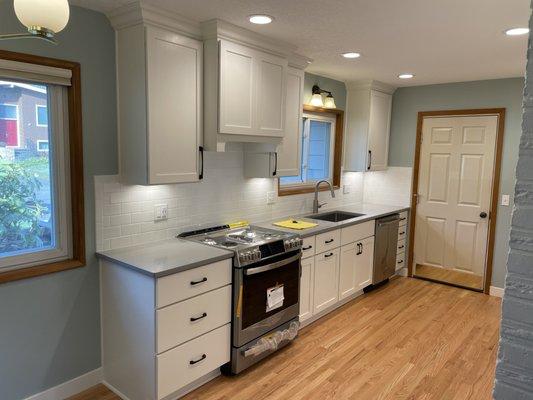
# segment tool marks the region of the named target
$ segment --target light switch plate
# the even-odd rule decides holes
[[[351,189],[351,185],[343,185],[343,194],[349,194]]]
[[[268,205],[276,203],[275,202],[275,193],[274,191],[271,191],[267,192],[267,203]]]
[[[501,205],[504,206],[509,206],[510,204],[510,195],[506,194],[503,194],[501,200]]]
[[[154,221],[159,221],[166,220],[168,217],[168,205],[166,204],[156,204],[154,207]]]

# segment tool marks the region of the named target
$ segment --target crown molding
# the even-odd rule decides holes
[[[153,26],[165,29],[197,39],[202,39],[202,31],[199,23],[186,18],[176,13],[147,4],[143,1],[137,1],[118,8],[107,14],[107,16],[115,30],[118,30],[144,23]]]
[[[305,56],[295,53],[293,53],[288,56],[288,62],[289,66],[299,69],[303,70],[307,68],[313,61],[313,60]]]
[[[385,93],[389,94],[393,94],[397,87],[378,81],[369,79],[367,80],[362,80],[347,82],[346,85],[348,90],[376,90]]]

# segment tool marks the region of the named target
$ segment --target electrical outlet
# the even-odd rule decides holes
[[[343,185],[343,194],[349,194],[351,189],[351,186],[349,185]]]
[[[168,217],[168,205],[166,204],[158,204],[154,206],[154,221],[159,221],[166,220]]]
[[[276,203],[275,202],[275,193],[274,191],[271,191],[267,192],[267,203],[268,205]]]
[[[501,205],[504,206],[509,206],[510,204],[510,195],[506,194],[503,194],[501,200]]]

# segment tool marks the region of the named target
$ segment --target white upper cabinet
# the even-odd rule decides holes
[[[219,112],[219,133],[253,135],[257,124],[256,119],[255,105],[257,88],[256,87],[256,71],[254,57],[255,52],[250,48],[227,41],[220,41],[220,69]]]
[[[344,167],[345,171],[374,171],[387,169],[388,157],[393,88],[376,82],[372,82],[363,86],[352,86],[348,88],[347,105],[347,126],[345,136],[345,144]]]
[[[286,59],[226,40],[219,40],[220,52],[219,113],[218,133],[225,134],[280,137],[284,137],[285,117],[285,104],[288,61]]]
[[[118,58],[118,81],[120,141],[120,171],[122,180],[128,183],[141,184],[159,184],[200,181],[203,160],[201,154],[203,117],[202,112],[202,55],[203,49],[202,42],[168,31],[140,24],[118,30],[117,35]]]
[[[302,127],[303,99],[304,75],[304,71],[300,69],[289,67],[287,76],[286,107],[285,134],[281,144],[277,148],[278,157],[277,176],[298,176],[300,172],[301,161]]]

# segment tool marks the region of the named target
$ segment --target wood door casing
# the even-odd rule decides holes
[[[490,217],[488,225],[488,235],[486,257],[486,262],[483,291],[488,294],[489,292],[492,274],[492,261],[493,257],[499,188],[500,171],[505,121],[505,108],[492,108],[490,109],[441,110],[439,111],[424,111],[418,113],[417,132],[413,177],[412,192],[409,243],[409,247],[414,246],[417,217],[417,196],[419,185],[419,178],[422,140],[422,130],[424,119],[431,117],[470,116],[494,115],[498,117],[498,121],[496,139],[496,151],[494,161],[494,172],[492,180],[492,188],[490,210]],[[414,252],[409,252],[408,257],[408,275],[413,277]]]

